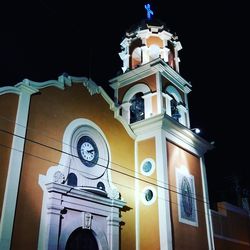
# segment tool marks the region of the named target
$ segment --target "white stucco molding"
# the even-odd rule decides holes
[[[94,194],[83,190],[75,189],[69,186],[62,184],[52,182],[45,184],[49,199],[48,203],[46,207],[47,213],[47,230],[44,231],[44,239],[46,242],[42,245],[49,249],[65,249],[66,243],[71,233],[76,229],[83,226],[81,218],[83,213],[89,213],[94,215],[91,225],[91,229],[94,233],[98,243],[99,249],[107,250],[110,249],[118,249],[119,243],[119,228],[121,220],[119,216],[119,209],[123,208],[126,203],[118,199],[111,199]],[[60,228],[60,222],[63,216],[59,217],[60,213],[59,212],[64,209],[68,210],[67,214],[64,218]],[[106,217],[106,222],[98,219],[101,217]],[[59,227],[60,229],[60,238],[59,235]],[[74,211],[72,215],[70,211]]]
[[[139,83],[135,85],[128,90],[124,96],[123,101],[123,103],[129,102],[133,96],[137,93],[142,92],[143,94],[147,94],[151,92],[149,87],[145,84],[143,83]]]
[[[42,82],[36,82],[28,79],[24,79],[23,81],[15,85],[17,87],[27,86],[32,87],[38,90],[39,90],[43,88],[50,87],[50,86],[55,87],[62,89],[64,89],[64,83],[57,80],[50,80]]]
[[[0,229],[0,249],[9,249],[11,244],[11,240],[14,223],[15,211],[17,200],[18,190],[21,173],[22,164],[24,152],[26,131],[29,112],[30,99],[32,94],[38,92],[36,89],[31,86],[28,86],[24,84],[19,84],[21,85],[15,87],[19,96],[15,122],[14,135],[16,135],[12,137],[12,142],[9,161],[8,170],[5,188],[2,210],[1,214]],[[7,88],[3,91],[6,93],[13,93],[13,87],[7,90],[11,92],[6,92]]]
[[[17,88],[12,86],[3,86],[5,87],[0,87],[0,95],[9,94],[15,94],[19,95],[20,93],[20,89]]]
[[[165,131],[165,135],[168,140],[173,142],[187,150],[198,156],[202,156],[209,150],[213,149],[213,145],[201,137],[191,131],[190,129],[176,121],[171,117],[165,114],[159,114],[144,120],[136,122],[130,125],[133,131],[137,138],[142,136],[146,133],[151,133],[160,129],[162,129]]]
[[[127,72],[110,80],[111,85],[110,86],[114,89],[120,88],[132,83],[140,80],[156,73],[157,72],[159,72],[166,78],[175,86],[183,91],[183,92],[188,93],[191,91],[191,84],[182,77],[165,62],[160,58],[158,58],[145,64],[133,70]]]
[[[80,77],[70,76],[66,74],[63,74],[58,77],[58,80],[50,80],[42,82],[37,82],[27,79],[25,79],[19,83],[18,83],[14,86],[5,86],[0,88],[0,95],[11,93],[15,94],[20,95],[21,91],[25,89],[25,91],[31,93],[31,94],[39,92],[39,90],[48,87],[55,87],[64,90],[66,85],[67,86],[72,86],[72,83],[76,83],[81,84],[89,91],[90,95],[99,94],[100,94],[109,105],[110,109],[114,111],[115,107],[115,106],[113,101],[102,87],[95,83],[92,79],[85,77]]]

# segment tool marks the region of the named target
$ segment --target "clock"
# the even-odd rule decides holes
[[[99,157],[99,151],[97,146],[94,140],[90,137],[86,135],[80,138],[77,143],[77,151],[79,158],[83,164],[87,167],[93,167],[97,164]]]
[[[193,212],[193,200],[192,195],[191,186],[187,178],[184,176],[181,183],[181,187],[182,203],[185,215],[188,217],[191,217]]]

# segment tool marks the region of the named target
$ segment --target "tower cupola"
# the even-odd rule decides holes
[[[160,58],[166,62],[171,67],[176,71],[179,72],[179,62],[178,51],[182,48],[181,44],[178,40],[177,36],[169,32],[164,23],[158,20],[142,20],[139,25],[134,26],[129,29],[126,33],[125,37],[121,43],[121,47],[122,51],[118,54],[123,62],[123,66],[122,67],[123,73],[129,70],[134,69],[151,61],[157,58]]]
[[[187,95],[191,90],[191,84],[181,77],[179,70],[179,64],[180,60],[178,54],[182,47],[176,35],[171,33],[163,22],[155,19],[144,19],[139,24],[128,29],[120,45],[122,50],[119,55],[123,63],[122,68],[122,74],[110,80],[111,86],[115,92],[115,98],[117,110],[116,117],[121,119],[126,123],[130,125],[138,122],[142,122],[158,116],[168,117],[189,128],[190,127]]]

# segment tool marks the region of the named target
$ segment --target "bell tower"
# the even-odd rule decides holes
[[[174,249],[198,249],[213,249],[213,241],[208,202],[205,168],[203,156],[207,150],[212,149],[212,145],[193,132],[190,125],[188,102],[188,95],[191,90],[192,85],[180,75],[180,63],[179,52],[182,48],[181,44],[176,35],[171,33],[163,22],[147,18],[127,31],[121,43],[121,51],[119,55],[122,61],[122,73],[116,77],[110,80],[111,86],[114,90],[115,104],[115,118],[121,121],[135,140],[135,150],[134,154],[135,166],[135,172],[136,249]],[[149,238],[145,233],[145,228],[151,228],[153,224],[157,226]],[[195,241],[182,241],[182,234],[187,238],[198,239]]]
[[[132,124],[138,121],[145,120],[151,117],[161,114],[165,114],[171,117],[186,127],[190,127],[187,95],[191,90],[191,85],[179,75],[179,57],[178,52],[182,47],[177,36],[169,32],[164,23],[159,21],[143,20],[139,25],[128,30],[125,37],[121,43],[121,51],[119,55],[123,63],[121,75],[111,80],[111,86],[115,92],[115,98],[117,102],[118,110],[117,116],[121,116],[124,121],[128,124]]]

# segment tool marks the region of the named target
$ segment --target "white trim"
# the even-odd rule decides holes
[[[134,194],[135,200],[135,228],[136,246],[136,250],[140,250],[140,209],[140,204],[139,187],[139,177],[138,170],[139,172],[138,161],[138,141],[135,141],[135,178],[135,190]]]
[[[48,87],[56,87],[63,90],[64,88],[64,82],[63,82],[56,80],[50,80],[42,82],[36,82],[28,79],[24,79],[23,81],[15,85],[16,87],[25,86],[35,88],[37,90]]]
[[[14,222],[18,191],[21,172],[24,149],[25,143],[26,129],[28,118],[30,99],[31,95],[37,91],[33,88],[25,86],[20,85],[20,91],[15,123],[14,134],[12,141],[8,170],[7,178],[6,183],[3,203],[2,210],[0,226],[0,249],[9,249],[10,247]]]
[[[161,128],[163,130],[167,139],[177,144],[188,151],[198,156],[202,155],[208,150],[212,149],[213,147],[212,145],[186,127],[167,115],[159,114],[144,120],[131,124],[130,126],[137,138],[143,138],[145,134],[150,134],[157,131]]]
[[[177,102],[183,102],[182,98],[180,94],[176,88],[171,85],[167,87],[165,91],[166,93],[172,95],[175,99]]]
[[[63,136],[62,151],[61,157],[57,166],[53,166],[48,169],[46,176],[40,175],[39,178],[39,184],[42,189],[44,194],[42,207],[40,228],[39,235],[39,246],[43,246],[47,244],[48,240],[44,235],[48,235],[49,234],[46,222],[50,220],[50,218],[47,214],[48,203],[50,199],[48,197],[48,191],[49,187],[48,183],[53,182],[57,182],[55,179],[55,173],[61,173],[61,175],[65,177],[69,174],[69,170],[77,175],[78,181],[78,185],[83,185],[89,183],[95,185],[101,180],[105,184],[106,190],[108,197],[110,197],[110,201],[114,204],[114,199],[118,199],[119,195],[117,188],[113,185],[111,175],[110,165],[109,165],[107,170],[105,170],[104,175],[99,179],[92,180],[87,177],[89,176],[84,176],[76,171],[78,162],[81,162],[78,158],[76,159],[71,156],[76,154],[75,144],[73,143],[78,140],[76,139],[81,137],[82,133],[92,133],[92,136],[97,136],[95,139],[100,141],[101,146],[99,148],[100,151],[107,152],[107,157],[108,163],[110,164],[111,160],[110,147],[107,140],[105,135],[102,131],[96,124],[91,121],[83,118],[79,118],[72,121],[66,128]],[[59,185],[57,184],[56,188],[60,188],[67,193],[67,189],[71,188],[67,185]],[[104,199],[100,196],[95,198],[97,200],[98,198],[100,203],[103,200],[107,201],[107,198]],[[102,164],[103,159],[99,158],[98,163]],[[88,195],[92,201],[94,196]],[[88,199],[87,196],[84,192],[84,198]],[[70,193],[76,192],[76,188]],[[63,183],[59,181],[58,184]],[[106,149],[102,149],[103,146]],[[80,164],[80,165],[82,169],[82,164]],[[71,165],[73,167],[71,170]],[[46,183],[47,189],[45,186]]]
[[[163,113],[163,103],[162,88],[162,83],[161,76],[160,72],[157,72],[156,75],[156,81],[157,97],[157,114],[159,114]]]
[[[178,110],[181,116],[179,119],[179,121],[182,125],[187,126],[187,111],[185,107],[181,104],[180,103],[177,107]]]
[[[146,94],[143,96],[142,97],[144,100],[144,107],[145,119],[149,118],[149,117],[153,116],[152,105],[152,98],[155,94],[156,96],[156,93],[148,93],[150,94]]]
[[[138,83],[140,84],[137,84],[130,88],[126,93],[123,98],[123,103],[126,103],[130,101],[133,96],[137,93],[142,92],[143,94],[150,93],[150,89],[147,85],[143,83]]]
[[[38,183],[42,189],[43,193],[43,197],[41,211],[40,221],[38,239],[38,249],[46,249],[45,243],[47,242],[46,237],[46,220],[41,218],[45,218],[47,214],[47,207],[48,193],[45,185],[46,183],[46,176],[42,175],[39,175]]]
[[[68,239],[70,236],[74,231],[82,226],[81,220],[78,219],[80,218],[74,217],[76,218],[72,218],[71,222],[65,229],[61,234],[60,240],[58,246],[58,250],[64,250],[66,246]],[[109,250],[107,239],[104,232],[99,229],[101,228],[99,228],[94,225],[92,225],[91,230],[94,235],[98,245],[98,249],[101,250]]]
[[[160,243],[160,250],[173,250],[172,238],[171,217],[170,200],[169,191],[168,162],[168,158],[166,148],[166,139],[163,133],[159,130],[155,138],[156,142],[156,157],[157,173],[158,207],[158,219],[159,223]]]
[[[162,93],[163,98],[165,98],[165,111],[167,115],[171,116],[171,100],[173,99],[170,95],[166,93]]]
[[[197,206],[196,198],[195,183],[194,176],[186,172],[185,172],[178,168],[175,169],[176,177],[176,182],[177,196],[178,210],[178,214],[179,222],[187,224],[193,226],[198,227],[198,223]],[[194,204],[194,221],[192,221],[188,219],[183,218],[181,214],[182,208],[181,200],[182,192],[181,188],[179,184],[179,178],[183,177],[184,176],[189,179],[188,180],[189,184],[191,184],[192,191],[192,195],[191,199],[193,200]],[[191,183],[190,181],[191,178]]]
[[[201,174],[202,186],[203,193],[204,207],[206,224],[207,236],[208,240],[209,250],[214,250],[215,248],[214,240],[213,235],[214,234],[213,231],[212,220],[210,210],[208,190],[207,183],[206,172],[204,158],[202,157],[201,156],[200,161]]]
[[[133,83],[146,77],[154,74],[157,72],[161,72],[162,75],[170,81],[174,85],[178,88],[187,93],[191,91],[190,87],[192,85],[183,78],[165,62],[162,59],[158,58],[143,65],[133,70],[127,72],[108,81],[112,84],[110,86],[114,89],[120,88],[127,85],[131,83]]]
[[[20,93],[20,89],[17,88],[12,86],[3,86],[5,87],[0,87],[0,95],[9,94],[15,94],[19,95]]]
[[[143,160],[140,166],[140,170],[143,175],[148,176],[152,175],[155,170],[155,161],[151,158],[147,158]],[[146,162],[150,162],[152,167],[151,167],[150,171],[146,172],[144,171],[143,167]]]
[[[46,217],[41,219],[47,227],[43,233],[44,233],[39,240],[39,244],[42,238],[44,239],[43,245],[44,249],[52,250],[57,249],[64,249],[68,238],[73,231],[78,228],[84,226],[82,218],[83,213],[90,213],[94,216],[93,221],[91,224],[91,228],[95,233],[96,237],[99,242],[98,246],[101,246],[103,250],[114,249],[118,249],[119,243],[119,224],[121,220],[119,216],[119,209],[125,205],[125,202],[115,199],[111,199],[104,197],[82,190],[75,189],[67,185],[51,182],[53,183],[46,183],[45,187],[48,197],[47,203],[44,209],[46,212]],[[67,214],[64,218],[61,212],[64,208],[67,210]],[[106,221],[105,221],[101,218],[106,218]]]
[[[186,125],[189,129],[190,127],[190,120],[189,111],[189,107],[187,94],[188,93],[184,92],[184,98],[185,104],[187,115],[186,119],[187,117],[187,123]]]
[[[242,241],[227,237],[216,234],[214,234],[214,237],[224,240],[233,242],[234,243],[240,244],[243,245],[250,246],[250,243],[248,242]]]

